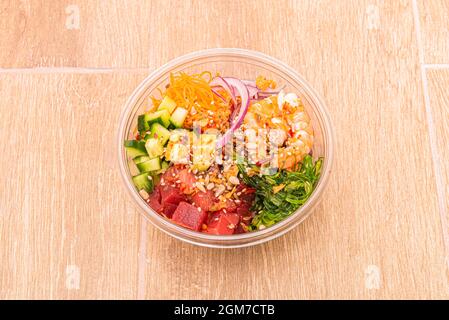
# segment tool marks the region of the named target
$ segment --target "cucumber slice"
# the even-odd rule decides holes
[[[159,123],[163,125],[163,126],[167,128],[170,124],[170,115],[169,111],[165,110],[160,110],[162,111],[157,111],[154,113],[149,115],[148,120],[147,118],[148,125],[151,125],[153,123]]]
[[[149,130],[150,129],[150,125],[148,123],[150,115],[148,114],[143,114],[138,116],[138,130],[141,134]]]
[[[178,107],[172,114],[170,120],[171,123],[177,128],[181,128],[188,114],[188,110],[184,109],[186,108]]]
[[[147,154],[145,147],[145,141],[129,140],[125,140],[124,145],[128,155],[129,156],[134,159],[135,158],[139,156],[146,156]]]
[[[162,161],[161,166],[162,169],[168,169],[169,167],[169,162],[165,161]]]
[[[151,127],[151,131],[152,135],[153,138],[157,138],[162,146],[164,146],[168,140],[170,136],[170,131],[169,131],[159,123],[153,123]]]
[[[134,163],[136,164],[147,161],[151,159],[149,156],[143,155],[145,156],[139,156],[133,159]]]
[[[145,147],[149,156],[149,158],[153,158],[158,157],[162,155],[164,151],[164,147],[163,146],[157,138],[150,138],[146,141],[145,146]]]
[[[160,182],[161,176],[158,172],[157,174],[152,175],[152,180],[154,185],[158,185]]]
[[[161,169],[160,157],[157,157],[152,159],[136,164],[140,172],[148,172],[155,171]]]
[[[169,162],[165,161],[162,161],[161,164],[161,169],[150,173],[151,175],[152,173],[155,182],[155,184],[157,180],[158,182],[158,176],[160,179],[160,174],[162,174],[170,167]]]
[[[153,177],[149,176],[149,174],[145,172],[140,174],[133,177],[132,178],[134,184],[139,191],[141,190],[145,190],[146,192],[150,193],[153,191],[154,185],[153,181]]]
[[[176,107],[176,102],[169,97],[167,96],[165,96],[161,102],[158,108],[158,111],[162,110],[166,110],[171,114],[174,110]]]

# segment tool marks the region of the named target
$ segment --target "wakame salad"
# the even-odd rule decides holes
[[[157,95],[148,99],[148,111],[138,116],[133,139],[123,142],[131,164],[138,173],[131,178],[141,196],[155,212],[177,224],[186,228],[215,235],[227,235],[251,232],[269,227],[281,221],[293,213],[306,202],[312,193],[320,177],[323,158],[314,159],[312,154],[314,134],[310,118],[296,93],[287,93],[277,87],[275,81],[258,75],[255,80],[245,80],[206,73],[195,74],[179,73],[170,74],[169,83]]]

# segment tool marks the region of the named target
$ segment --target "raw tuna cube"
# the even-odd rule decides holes
[[[176,204],[166,203],[163,208],[163,214],[168,218],[172,218],[173,214],[175,211],[177,207],[177,205]]]
[[[165,183],[170,184],[174,183],[177,179],[178,174],[181,169],[177,166],[170,166],[166,171],[161,177],[161,181],[162,181]]]
[[[237,207],[236,203],[232,200],[230,199],[226,199],[225,207],[224,208],[228,213],[233,212],[235,212],[237,208]]]
[[[192,196],[192,201],[195,205],[199,207],[204,211],[209,211],[211,207],[214,203],[216,198],[213,192],[209,190],[205,191],[207,192],[201,192],[203,191],[198,192]]]
[[[147,202],[153,210],[160,213],[162,211],[161,198],[160,189],[157,187],[156,187],[147,200]]]
[[[245,217],[249,217],[253,215],[252,211],[250,210],[251,206],[250,204],[244,202],[238,206],[236,212],[239,216]]]
[[[255,189],[242,184],[237,187],[237,191],[235,192],[241,192],[240,199],[243,202],[247,202],[251,204],[252,204],[255,198]]]
[[[198,208],[186,202],[180,202],[174,213],[173,212],[172,220],[180,225],[193,230],[197,231],[201,230],[202,225],[207,217],[207,212],[202,210],[198,210]]]
[[[213,215],[206,231],[208,233],[218,235],[228,235],[233,234],[238,225],[240,221],[239,215],[235,213],[225,213],[222,209]]]
[[[179,171],[177,175],[177,181],[180,181],[179,186],[180,190],[184,193],[187,194],[191,194],[194,190],[194,186],[196,182],[196,179],[193,173],[189,172],[189,170],[188,169],[184,169],[180,171]]]
[[[170,185],[161,186],[160,192],[161,194],[161,202],[162,206],[164,206],[168,203],[176,205],[178,205],[181,201],[185,200],[185,197],[179,189]]]

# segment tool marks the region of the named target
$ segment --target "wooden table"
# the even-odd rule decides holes
[[[113,1],[73,0],[69,6],[66,1],[2,1],[0,5],[0,137],[0,298],[100,299],[263,298],[369,298],[449,298],[449,161],[449,0],[412,0],[294,1]],[[175,240],[159,231],[140,216],[122,186],[115,156],[115,141],[119,115],[128,96],[149,72],[173,58],[192,51],[214,47],[239,47],[261,51],[284,61],[300,72],[324,98],[332,116],[338,141],[334,171],[325,199],[309,219],[290,233],[266,244],[244,249],[222,250],[200,248]]]

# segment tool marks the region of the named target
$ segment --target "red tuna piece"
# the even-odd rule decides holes
[[[191,194],[194,190],[194,186],[196,182],[196,179],[193,173],[192,173],[187,169],[183,169],[178,172],[177,176],[177,180],[175,180],[179,182],[179,187],[182,192],[186,194]]]
[[[163,215],[167,217],[168,218],[172,218],[173,214],[177,208],[178,206],[179,205],[168,203],[167,202],[164,206],[163,211]]]
[[[213,215],[207,228],[206,232],[211,234],[220,235],[228,235],[233,234],[238,225],[240,221],[239,215],[235,213],[225,213],[224,210],[220,210]]]
[[[256,189],[249,187],[245,185],[242,184],[238,186],[236,192],[241,192],[241,194],[239,198],[242,202],[249,202],[251,205],[255,198],[255,193]]]
[[[173,212],[172,220],[180,225],[193,230],[197,231],[201,230],[202,225],[207,217],[207,211],[200,210],[196,207],[188,203],[183,201],[184,202],[180,202],[174,213]]]
[[[200,192],[202,191],[195,193],[192,197],[192,201],[195,205],[199,207],[204,211],[210,211],[210,209],[214,203],[215,201],[215,197],[213,192],[209,190],[205,191],[207,192]]]
[[[226,201],[224,209],[226,209],[226,212],[230,213],[231,212],[235,212],[237,208],[237,205],[234,200],[228,199],[226,199]]]
[[[239,216],[246,217],[250,217],[254,214],[253,213],[250,209],[251,208],[251,204],[244,202],[238,206],[236,212]]]
[[[177,179],[178,173],[183,169],[178,166],[170,166],[161,177],[161,182],[163,182],[167,184],[173,184]]]
[[[160,187],[161,198],[161,202],[162,206],[164,206],[168,203],[172,204],[177,205],[182,201],[185,200],[185,197],[179,189],[170,185],[165,185]]]
[[[162,210],[161,200],[161,196],[159,187],[156,187],[147,200],[147,202],[153,210],[160,213]]]

